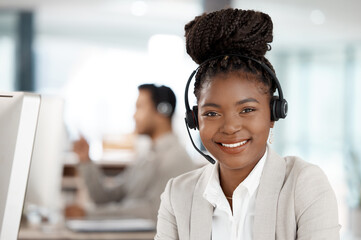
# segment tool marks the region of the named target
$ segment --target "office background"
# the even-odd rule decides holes
[[[149,0],[67,1],[53,0],[49,1],[1,0],[0,5],[0,91],[26,90],[38,92],[45,95],[58,95],[65,99],[65,120],[70,140],[83,133],[90,141],[93,159],[101,158],[101,142],[104,136],[127,134],[134,128],[133,118],[138,84],[153,82],[170,86],[176,92],[178,103],[175,122],[175,131],[188,142],[183,121],[184,111],[183,97],[186,80],[196,66],[186,54],[184,40],[184,25],[217,1],[185,0]],[[235,0],[231,2],[218,1],[233,7],[260,10],[269,14],[274,22],[274,40],[268,56],[275,68],[290,107],[288,119],[279,121],[275,126],[273,147],[282,155],[299,155],[308,161],[319,165],[326,173],[336,193],[339,204],[340,222],[343,226],[342,234],[346,235],[352,226],[351,220],[361,208],[361,19],[361,2],[357,0],[297,0],[293,1],[275,0]],[[191,146],[186,145],[191,155],[198,159]]]

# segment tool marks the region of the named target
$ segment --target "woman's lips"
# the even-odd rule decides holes
[[[221,150],[227,153],[232,154],[237,154],[243,151],[247,146],[250,140],[251,139],[246,139],[248,140],[243,140],[236,142],[228,143],[230,142],[217,142],[217,144]]]

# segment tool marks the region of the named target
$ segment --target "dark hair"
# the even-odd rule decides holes
[[[176,104],[176,98],[174,92],[168,87],[163,85],[161,86],[157,86],[153,84],[143,84],[138,86],[139,91],[140,90],[146,90],[150,92],[152,100],[157,111],[170,118],[173,116],[175,110]]]
[[[275,84],[269,73],[254,61],[232,55],[233,54],[238,54],[255,59],[264,63],[274,72],[273,66],[265,57],[265,53],[272,48],[268,45],[273,41],[273,24],[271,19],[267,14],[250,10],[230,9],[221,10],[198,16],[193,20],[185,25],[186,48],[187,52],[196,63],[202,64],[195,77],[194,92],[198,99],[200,90],[205,80],[219,73],[227,73],[237,71],[241,71],[252,74],[258,80],[268,87],[267,92],[272,96],[276,89]],[[209,61],[207,61],[212,58],[216,58]]]

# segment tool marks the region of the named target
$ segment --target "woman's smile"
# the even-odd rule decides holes
[[[244,151],[248,145],[248,144],[250,140],[248,139],[242,139],[244,140],[234,141],[228,141],[216,142],[220,149],[226,153],[231,154],[238,154]]]

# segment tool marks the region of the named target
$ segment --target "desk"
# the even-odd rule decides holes
[[[20,230],[18,237],[18,240],[96,240],[147,240],[154,239],[155,232],[133,232],[103,233],[86,233],[74,232],[69,230],[65,228],[52,229],[47,231],[43,231],[38,228],[22,227]]]

